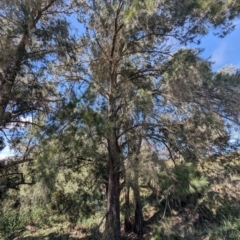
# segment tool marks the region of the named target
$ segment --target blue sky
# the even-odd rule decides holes
[[[240,68],[240,19],[234,21],[235,26],[236,24],[235,30],[228,35],[224,38],[217,38],[219,37],[212,35],[214,34],[210,34],[204,37],[201,42],[200,47],[204,48],[205,49],[203,53],[201,55],[205,58],[209,58],[210,56],[210,60],[214,62],[213,66],[213,70],[216,71],[226,65],[233,65],[239,68]]]
[[[202,38],[201,44],[196,46],[204,49],[203,54],[202,52],[201,56],[214,62],[213,66],[213,70],[216,71],[224,66],[229,65],[227,66],[232,65],[238,67],[236,68],[240,68],[240,19],[238,19],[234,21],[234,22],[236,26],[234,31],[233,31],[228,35],[224,38],[217,38],[219,37],[212,35],[214,34],[210,34]],[[1,159],[7,156],[11,155],[11,153],[9,147],[7,146],[4,150],[0,152],[0,159]]]

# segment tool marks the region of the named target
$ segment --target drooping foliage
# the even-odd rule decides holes
[[[216,73],[212,72],[211,62],[201,58],[199,49],[182,48],[186,44],[199,41],[202,36],[213,30],[222,37],[233,29],[232,20],[239,15],[240,7],[238,1],[173,1],[92,1],[76,0],[71,2],[72,19],[77,16],[78,26],[84,28],[83,34],[75,39],[71,38],[66,18],[70,13],[65,1],[17,1],[13,1],[11,6],[6,2],[2,2],[3,16],[2,21],[17,22],[9,25],[10,30],[5,29],[7,39],[2,46],[7,49],[13,58],[3,54],[1,90],[0,108],[2,112],[0,128],[3,130],[15,121],[20,122],[31,113],[32,128],[22,130],[23,139],[15,138],[12,144],[18,154],[18,162],[29,162],[28,169],[22,169],[25,174],[29,174],[29,182],[24,178],[20,183],[35,184],[41,191],[33,192],[33,196],[44,196],[43,204],[50,204],[52,209],[68,215],[73,223],[79,215],[87,216],[95,199],[99,199],[97,206],[104,205],[106,199],[103,218],[95,232],[98,237],[98,229],[105,220],[105,228],[103,239],[121,239],[121,195],[125,192],[125,224],[127,231],[133,230],[138,236],[142,235],[145,223],[143,213],[142,188],[148,189],[158,198],[163,195],[165,204],[163,217],[167,213],[169,204],[183,206],[190,196],[196,199],[200,198],[210,181],[200,171],[195,169],[200,160],[215,154],[226,153],[230,146],[231,130],[239,124],[239,85],[239,72],[224,69]],[[6,183],[7,167],[3,166],[4,171],[2,184],[3,188],[11,186]],[[133,212],[130,208],[131,193],[133,200]],[[173,162],[172,166],[164,164],[169,159]],[[176,49],[172,42],[179,44],[180,48]],[[13,125],[13,129],[19,130],[18,126]],[[134,213],[134,221],[129,217]],[[193,205],[197,201],[189,201]]]
[[[69,10],[65,1],[52,0],[50,1],[17,1],[13,0],[11,1],[1,1],[0,6],[0,23],[1,29],[0,33],[1,37],[0,44],[0,126],[1,151],[7,145],[14,148],[17,144],[21,142],[21,137],[26,130],[26,126],[34,124],[42,127],[41,123],[33,120],[41,113],[46,115],[50,113],[58,101],[61,101],[58,91],[59,87],[59,80],[57,80],[50,63],[56,59],[59,62],[72,51],[73,38],[70,35],[68,23],[66,19]],[[9,161],[2,164],[2,167],[6,169],[1,172],[1,187],[4,189],[15,187],[25,182],[24,178],[20,176],[19,181],[14,181],[16,171],[19,176],[22,175],[15,169],[11,178],[11,166],[15,167],[19,163],[30,161],[29,154],[30,150],[27,146],[24,153],[22,149],[13,163]],[[6,183],[6,178],[14,180],[9,180],[12,184]]]
[[[50,71],[50,63],[56,59],[60,61],[61,57],[67,55],[71,47],[71,39],[69,33],[68,24],[66,20],[66,16],[68,10],[64,1],[53,0],[49,1],[13,1],[1,1],[0,6],[1,41],[0,46],[1,57],[0,62],[0,109],[1,113],[0,122],[0,128],[2,133],[9,135],[10,130],[18,130],[23,122],[27,123],[31,122],[31,116],[40,111],[47,113],[50,111],[50,103],[57,100],[57,87],[58,81],[53,79],[53,72]]]

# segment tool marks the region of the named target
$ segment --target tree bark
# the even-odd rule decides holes
[[[142,205],[140,197],[139,190],[140,189],[136,190],[138,193],[136,197],[135,195],[136,200],[135,198],[135,205],[136,203],[135,210],[135,217],[134,228],[134,232],[139,236],[141,236],[143,233],[144,224],[144,220],[142,210]]]
[[[130,187],[128,186],[126,187],[125,196],[125,209],[124,224],[124,229],[125,233],[128,233],[132,231],[132,224],[130,220],[130,206],[129,199]]]
[[[140,159],[136,158],[136,166],[134,174],[134,178],[133,187],[135,202],[135,218],[134,227],[133,229],[135,233],[139,236],[143,235],[144,221],[142,210],[142,205],[140,196],[139,185],[139,160]]]
[[[119,179],[120,166],[119,161],[119,155],[117,143],[116,138],[114,131],[111,135],[108,140],[108,149],[109,171],[108,185],[107,202],[107,213],[104,239],[115,240],[120,240],[121,235],[120,232],[120,207],[119,196],[120,192]]]

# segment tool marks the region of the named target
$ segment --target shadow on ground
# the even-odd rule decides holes
[[[14,240],[41,240],[39,239],[46,240],[78,240],[79,238],[72,237],[68,234],[61,234],[61,235],[57,233],[53,233],[46,235],[42,236],[26,237],[14,238]]]
[[[25,237],[17,237],[10,239],[13,240],[92,240],[97,239],[93,237],[95,236],[76,237],[72,237],[71,235],[67,234],[51,233],[50,234],[42,236],[37,236],[29,237],[31,236]]]

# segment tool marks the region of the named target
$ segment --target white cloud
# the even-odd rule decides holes
[[[211,59],[217,67],[218,66],[224,64],[225,60],[226,60],[226,56],[228,48],[226,42],[222,42],[213,53]]]
[[[20,117],[20,121],[25,122],[32,122],[32,116],[27,116],[29,117]]]
[[[9,156],[6,154],[0,154],[0,160],[2,160],[6,158],[7,157]]]
[[[16,127],[25,127],[25,123],[24,125],[25,121],[27,123],[31,123],[32,121],[32,117],[30,116],[26,117],[20,117],[19,122],[15,121],[17,122],[13,122],[9,124],[7,124],[7,128],[10,129],[12,129]]]
[[[1,160],[7,157],[12,156],[13,156],[13,152],[10,150],[9,146],[6,146],[0,153],[0,160]]]
[[[25,128],[26,126],[25,122],[26,123],[32,123],[32,117],[30,116],[26,116],[28,117],[20,117],[19,122],[13,122],[7,125],[7,129],[9,129],[5,131],[7,131],[14,128],[20,128],[18,127]],[[8,143],[7,146],[1,151],[0,152],[0,160],[2,160],[7,157],[14,156],[14,152],[10,150]]]

